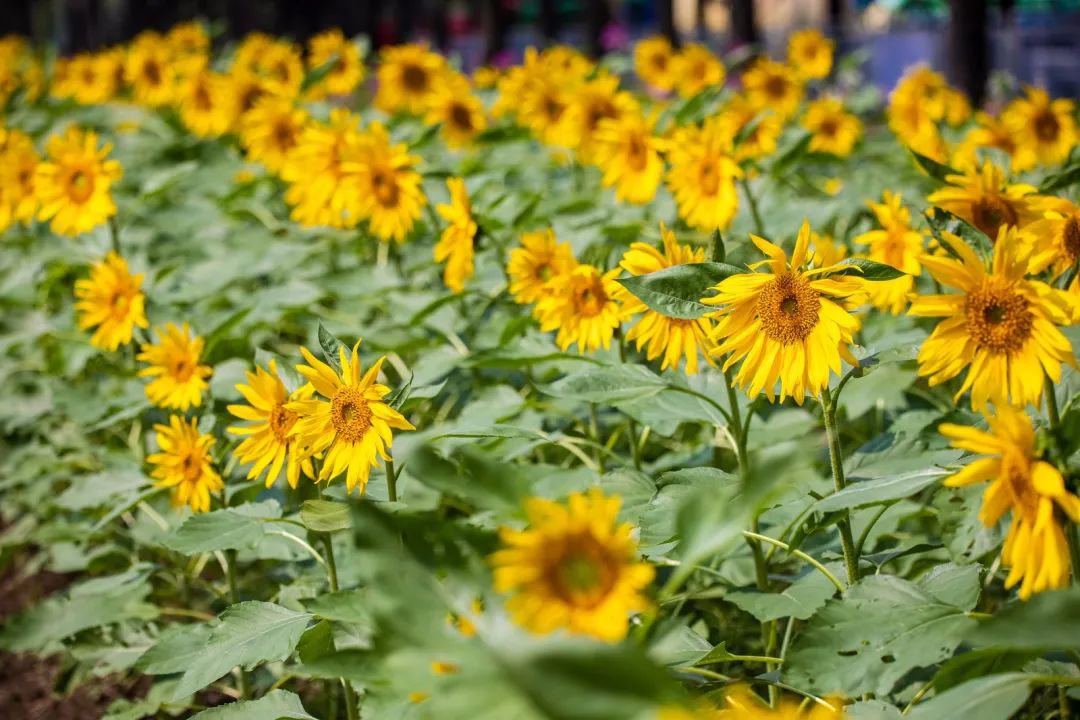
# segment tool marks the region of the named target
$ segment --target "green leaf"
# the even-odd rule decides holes
[[[723,598],[752,615],[760,622],[764,622],[785,617],[791,617],[804,620],[809,618],[836,592],[836,588],[823,574],[816,570],[811,570],[782,591],[774,593],[750,591],[740,591],[730,592]]]
[[[816,502],[813,509],[823,512],[854,508],[891,502],[913,495],[934,484],[951,472],[942,468],[932,467],[896,475],[866,480],[859,482],[853,478],[847,487]]]
[[[665,389],[668,384],[660,377],[643,365],[619,365],[611,366],[591,367],[568,375],[550,384],[539,388],[542,392],[555,397],[607,404],[640,399],[653,396]]]
[[[459,447],[450,459],[442,456],[427,444],[416,449],[409,455],[408,468],[409,475],[426,485],[452,497],[464,499],[480,508],[507,511],[516,510],[529,493],[528,483],[522,481],[522,470],[509,463],[500,462],[485,454],[477,448],[467,445]]]
[[[368,590],[364,589],[352,589],[323,594],[314,598],[302,600],[303,607],[317,617],[338,622],[367,625],[371,623],[371,613],[368,607],[369,600],[367,596]]]
[[[953,175],[962,175],[959,171],[908,148],[916,164],[923,173],[932,178],[942,183],[947,183],[946,176]]]
[[[971,680],[942,693],[913,707],[906,717],[912,720],[947,720],[964,717],[982,720],[1007,720],[1024,705],[1032,690],[1032,676],[1024,673],[1006,673]]]
[[[319,658],[327,655],[335,650],[332,627],[330,622],[323,620],[307,629],[301,637],[297,647],[297,654],[302,662],[306,663],[313,662]]]
[[[695,665],[701,666],[729,661],[737,657],[726,649],[726,640],[718,644],[696,662]]]
[[[622,278],[617,281],[651,309],[666,316],[678,319],[696,319],[717,309],[701,302],[720,281],[746,271],[728,264],[717,262],[705,262],[678,265],[644,275]]]
[[[844,718],[848,720],[901,720],[902,716],[899,708],[879,700],[867,700],[854,703],[845,707]]]
[[[949,562],[936,566],[918,580],[918,585],[937,600],[967,611],[973,610],[977,602],[980,591],[980,577],[982,566],[977,563],[961,565]]]
[[[1039,657],[1041,652],[1037,650],[1018,650],[994,647],[973,650],[959,654],[945,662],[933,678],[933,686],[936,692],[940,693],[974,678],[1021,670],[1027,663]]]
[[[271,691],[258,700],[240,701],[205,710],[193,716],[191,720],[315,720],[317,719],[305,711],[299,696],[289,691],[278,689]]]
[[[827,276],[854,276],[870,281],[889,281],[905,276],[904,272],[887,264],[862,258],[848,258],[838,264],[838,269],[827,274]]]
[[[340,359],[339,348],[349,349],[339,339],[328,331],[320,321],[318,325],[318,339],[326,362],[339,373],[342,369]]]
[[[989,238],[986,234],[958,216],[942,208],[935,206],[925,213],[932,235],[951,254],[956,256],[956,252],[953,248],[953,241],[946,237],[946,233],[958,237],[975,250],[985,256],[990,255],[995,238]]]
[[[1015,602],[988,620],[981,622],[967,638],[972,642],[979,645],[991,645],[1013,648],[1071,651],[1080,649],[1080,585],[1061,590],[1042,592],[1023,602]]]
[[[310,69],[306,72],[301,85],[300,92],[301,94],[323,81],[333,70],[338,61],[338,56],[336,53],[319,65]]]
[[[1067,167],[1057,173],[1047,176],[1039,186],[1039,194],[1047,194],[1054,193],[1064,188],[1067,188],[1080,183],[1080,164],[1076,164]]]
[[[281,509],[276,501],[270,500],[256,504],[249,503],[231,508],[192,515],[173,533],[162,538],[161,542],[165,547],[187,555],[230,549],[240,549],[253,546],[265,536],[266,519],[281,518]]]
[[[712,645],[702,636],[687,626],[686,621],[675,619],[672,623],[668,623],[668,627],[661,627],[656,631],[655,638],[650,644],[647,655],[656,662],[666,666],[673,666],[693,664],[699,662],[701,658],[712,650]]]
[[[306,629],[311,618],[310,614],[296,612],[275,604],[255,600],[232,605],[222,613],[199,654],[191,662],[174,691],[174,700],[179,700],[208,685],[238,666],[250,669],[261,663],[285,660],[292,653]]]
[[[806,132],[790,147],[782,152],[772,164],[769,170],[770,174],[776,177],[783,176],[796,162],[807,154],[808,148],[812,137],[811,133]]]
[[[56,505],[69,510],[84,510],[100,506],[110,501],[151,484],[151,480],[135,467],[117,467],[103,472],[80,476],[74,479],[69,487],[56,498]]]
[[[855,377],[863,377],[882,367],[898,363],[902,363],[916,359],[920,348],[919,344],[910,343],[901,345],[876,352],[859,359],[858,367],[853,372]]]
[[[349,506],[345,503],[324,500],[312,499],[304,502],[301,507],[300,518],[305,527],[314,532],[331,533],[351,528],[351,519]]]
[[[212,627],[209,623],[169,625],[161,634],[156,643],[147,650],[136,662],[134,667],[141,672],[151,675],[167,675],[185,672],[199,656],[210,636]]]
[[[836,692],[852,697],[867,693],[888,696],[899,679],[914,669],[932,665],[950,656],[975,623],[961,608],[942,602],[918,585],[896,577],[877,575],[862,579],[839,599],[829,601],[810,621],[806,629],[794,642],[785,667],[785,682],[817,694]]]

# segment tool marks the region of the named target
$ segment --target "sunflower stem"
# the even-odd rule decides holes
[[[1060,435],[1061,421],[1054,384],[1049,375],[1044,375],[1044,393],[1046,400],[1047,413],[1049,424],[1050,437],[1055,455],[1055,461],[1063,461],[1062,448],[1060,441]]]
[[[825,429],[827,434],[831,468],[836,492],[839,492],[846,488],[842,459],[839,433],[836,422],[836,406],[827,389],[823,389],[820,400],[822,405]],[[859,561],[852,534],[849,511],[843,510],[838,524],[849,585],[853,584],[859,580]]]
[[[318,533],[324,547],[328,582],[331,592],[336,592],[340,589],[331,533]],[[358,720],[356,697],[347,679],[342,677],[340,681],[345,702],[346,712],[348,720]],[[333,707],[337,703],[331,699],[335,696],[332,680],[325,683],[328,696],[328,702]],[[336,715],[336,707],[333,708],[333,713],[328,716],[332,718]]]
[[[119,230],[115,215],[110,217],[108,223],[109,224],[111,248],[117,255],[122,256],[121,248],[119,238]]]
[[[397,489],[397,473],[392,459],[385,460],[385,468],[387,488],[388,498],[389,502],[397,502],[398,498]]]
[[[226,573],[230,596],[230,600],[232,604],[236,604],[240,602],[240,596],[237,576],[236,575],[236,561],[237,553],[234,549],[227,552]],[[249,687],[247,675],[242,666],[237,668],[238,678],[238,682],[239,700],[245,700],[249,695]]]
[[[750,189],[749,181],[745,178],[741,178],[739,182],[746,196],[754,224],[756,234],[763,237],[765,236],[765,230],[764,225],[757,203],[756,199]]]

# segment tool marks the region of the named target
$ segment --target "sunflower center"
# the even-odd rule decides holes
[[[397,207],[399,196],[399,189],[393,173],[381,168],[374,170],[372,177],[373,192],[379,204],[385,207]]]
[[[969,333],[977,345],[995,354],[1010,354],[1021,349],[1032,333],[1033,316],[1029,308],[1029,301],[1010,287],[1001,285],[991,279],[984,282],[982,286],[968,293],[965,305],[965,314]]]
[[[1032,487],[1029,477],[1030,471],[1026,462],[1020,463],[1015,458],[1010,462],[1006,461],[1007,466],[1002,474],[1006,486],[1014,502],[1014,506],[1024,515],[1035,516],[1038,510],[1039,498]]]
[[[179,468],[185,482],[192,484],[197,484],[202,474],[202,467],[203,455],[198,451],[193,449],[188,451],[182,456]]]
[[[663,72],[667,70],[668,64],[668,56],[664,53],[657,53],[650,58],[650,63],[654,70],[658,72]]]
[[[119,290],[113,293],[109,299],[108,304],[110,311],[110,316],[117,320],[122,320],[127,317],[130,306],[131,297],[125,291]]]
[[[552,122],[556,121],[561,115],[565,106],[552,94],[548,94],[543,97],[542,106],[543,112],[548,119]]]
[[[836,135],[839,128],[836,119],[831,117],[824,120],[819,127],[818,133],[828,137],[832,137]]]
[[[774,100],[782,99],[787,93],[788,82],[783,76],[777,75],[769,75],[764,85],[765,94]]]
[[[195,369],[195,363],[189,362],[188,358],[184,357],[176,358],[171,364],[170,369],[170,374],[176,382],[182,383],[188,380],[192,375]]]
[[[195,104],[197,108],[204,111],[209,111],[212,107],[212,101],[209,93],[207,89],[204,85],[199,85],[195,92]]]
[[[410,91],[414,93],[420,93],[426,91],[428,86],[429,81],[428,74],[424,68],[414,64],[408,64],[403,67],[401,76],[403,85]]]
[[[156,61],[149,60],[144,63],[143,69],[145,78],[150,84],[157,85],[162,82],[162,75],[161,70]]]
[[[273,131],[273,136],[276,147],[286,150],[292,148],[295,143],[296,137],[296,131],[293,125],[284,120],[280,120],[274,124]]]
[[[613,105],[607,100],[601,100],[592,104],[588,109],[586,117],[586,125],[589,131],[593,131],[602,119],[616,117],[616,111]]]
[[[450,124],[456,128],[466,132],[470,132],[474,129],[473,126],[472,116],[467,107],[461,103],[453,103],[450,108],[449,116]]]
[[[648,150],[645,139],[639,134],[636,133],[629,136],[627,147],[627,164],[634,170],[640,172],[646,169],[648,161]]]
[[[77,203],[85,203],[94,191],[94,179],[93,174],[80,169],[71,174],[69,185],[69,195],[72,200]]]
[[[240,106],[242,112],[246,112],[253,108],[257,100],[262,96],[263,92],[261,88],[257,85],[251,85],[242,92],[240,98]]]
[[[763,331],[767,337],[784,345],[802,341],[811,333],[818,323],[820,308],[820,294],[811,287],[807,279],[795,273],[785,272],[764,285],[758,296],[757,305],[757,314],[762,326]]]
[[[1018,216],[1013,206],[1000,196],[994,195],[986,195],[973,202],[971,208],[973,224],[990,238],[992,242],[996,240],[999,228],[1004,225],[1018,225]]]
[[[1049,111],[1044,111],[1037,116],[1034,122],[1034,131],[1041,142],[1053,142],[1057,140],[1060,132],[1060,125],[1057,119],[1053,113]]]
[[[274,406],[269,415],[268,422],[270,428],[276,440],[281,443],[285,443],[288,438],[288,434],[298,417],[296,413],[285,408],[281,402]]]
[[[1080,256],[1080,218],[1076,215],[1072,215],[1066,220],[1062,231],[1063,235],[1063,246],[1066,254],[1070,262],[1075,263]]]
[[[599,280],[592,280],[575,290],[575,305],[582,316],[593,317],[601,313],[608,301],[608,297]]]
[[[345,442],[353,443],[361,441],[371,427],[373,414],[366,399],[361,391],[353,387],[346,386],[341,388],[331,401],[331,421],[338,436]]]
[[[715,160],[710,158],[703,161],[700,168],[699,179],[700,186],[702,193],[708,196],[712,196],[716,195],[719,189],[720,179],[719,167]]]
[[[597,605],[609,594],[616,582],[616,562],[607,549],[589,533],[584,533],[568,539],[549,571],[549,580],[556,595],[571,605],[590,607]]]

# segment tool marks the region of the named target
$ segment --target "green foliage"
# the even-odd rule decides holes
[[[667,316],[679,319],[696,319],[717,309],[701,303],[701,299],[710,295],[717,284],[728,277],[745,272],[738,268],[720,261],[676,265],[646,275],[621,278],[619,282],[650,309]]]

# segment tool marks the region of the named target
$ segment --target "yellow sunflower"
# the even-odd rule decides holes
[[[602,184],[606,187],[613,187],[618,200],[634,204],[645,204],[653,200],[663,175],[664,165],[660,153],[663,146],[662,141],[653,135],[653,120],[644,116],[640,111],[626,112],[616,118],[605,118],[598,123],[593,144],[593,159],[602,172]]]
[[[643,314],[626,334],[626,340],[635,342],[638,351],[647,347],[646,358],[651,361],[663,354],[661,369],[677,368],[685,357],[687,375],[695,374],[699,366],[699,354],[711,365],[709,351],[712,346],[709,337],[713,324],[708,318],[686,319],[673,318],[652,310],[636,297],[627,292],[624,302],[624,312],[628,315]],[[661,224],[663,252],[648,243],[634,242],[623,256],[619,266],[634,276],[644,275],[677,265],[704,262],[706,257],[705,248],[696,249],[678,243],[673,233]]]
[[[463,291],[465,283],[474,273],[474,240],[478,227],[472,216],[470,201],[463,178],[449,178],[447,184],[451,198],[450,204],[439,204],[435,209],[448,223],[433,251],[435,262],[446,263],[443,275],[444,282],[455,294]]]
[[[563,351],[576,343],[580,352],[590,353],[601,347],[608,350],[615,330],[627,314],[619,300],[625,293],[615,278],[621,273],[619,268],[603,273],[592,265],[581,264],[564,273],[554,275],[547,284],[548,293],[537,302],[535,314],[543,331],[557,331],[556,342]]]
[[[468,82],[464,77],[457,74],[448,74],[445,80],[434,89],[430,98],[430,105],[426,119],[429,124],[441,124],[441,133],[448,146],[452,148],[460,148],[468,146],[477,135],[487,128],[487,120],[483,104],[472,92]]]
[[[840,375],[842,360],[857,364],[849,349],[861,322],[847,310],[865,296],[864,281],[847,275],[816,277],[836,270],[835,266],[806,270],[803,266],[809,259],[810,226],[805,221],[800,228],[790,263],[783,249],[760,237],[751,235],[751,240],[769,259],[750,267],[768,265],[770,272],[753,272],[731,276],[716,285],[717,295],[702,299],[703,303],[720,307],[712,316],[717,322],[713,335],[717,346],[711,353],[718,358],[727,355],[724,370],[742,361],[733,382],[755,398],[763,389],[771,402],[775,399],[775,386],[779,380],[781,402],[789,395],[801,404],[806,394],[817,396],[828,387],[830,372]]]
[[[97,328],[90,339],[91,344],[101,349],[115,351],[119,346],[128,344],[132,339],[134,327],[147,328],[148,324],[144,309],[145,297],[141,290],[143,274],[130,274],[126,260],[114,252],[110,252],[102,261],[93,265],[88,278],[77,280],[75,284],[76,307],[79,329]]]
[[[886,264],[904,272],[904,276],[892,280],[868,283],[869,300],[874,306],[895,315],[901,313],[907,305],[909,295],[914,288],[915,279],[922,273],[920,258],[923,253],[924,234],[912,227],[910,212],[904,204],[900,195],[885,190],[882,203],[867,202],[881,227],[862,234],[854,238],[854,244],[868,246],[868,257],[872,260]]]
[[[917,152],[940,162],[946,162],[946,146],[936,123],[945,117],[948,86],[941,75],[924,66],[919,66],[907,72],[890,94],[886,115],[890,128],[906,146]]]
[[[674,88],[676,80],[674,61],[676,53],[669,40],[665,36],[655,35],[640,41],[635,45],[633,55],[635,72],[644,83],[658,90],[666,92]]]
[[[849,155],[862,134],[862,124],[858,117],[846,110],[840,100],[829,97],[823,97],[812,102],[808,105],[802,121],[802,126],[812,134],[808,147],[809,151],[828,153],[841,158]]]
[[[308,383],[289,394],[280,376],[275,361],[270,359],[267,370],[257,367],[254,372],[246,372],[247,384],[236,384],[236,389],[248,400],[248,405],[228,405],[228,411],[234,416],[251,424],[229,427],[228,433],[245,438],[233,451],[239,463],[253,463],[246,478],[254,479],[266,472],[266,487],[271,487],[285,468],[287,481],[292,489],[297,487],[301,471],[309,478],[314,478],[314,467],[309,457],[304,457],[298,448],[294,428],[298,419],[297,413],[286,408],[287,403],[311,399],[313,388]]]
[[[488,65],[483,65],[474,69],[471,77],[473,85],[479,89],[490,89],[496,86],[503,73],[501,69]]]
[[[113,146],[107,143],[99,148],[97,133],[72,126],[62,135],[52,135],[46,143],[47,159],[36,166],[34,180],[35,193],[39,203],[38,216],[39,220],[49,220],[51,229],[58,234],[72,236],[87,232],[106,221],[115,214],[117,209],[110,192],[112,184],[122,176],[122,169],[118,161],[106,159]]]
[[[340,228],[354,228],[361,219],[362,200],[356,192],[345,165],[354,161],[361,139],[356,117],[345,109],[338,108],[332,111],[328,123],[309,122],[300,134],[295,147],[286,156],[280,173],[282,180],[289,184],[284,198],[291,207],[290,219],[305,227],[326,226]]]
[[[733,156],[737,163],[746,160],[756,160],[772,155],[776,150],[778,140],[783,131],[784,123],[783,118],[768,110],[760,110],[746,99],[745,95],[735,95],[722,106],[718,114],[719,122],[723,128],[723,133],[734,140],[735,144]]]
[[[148,456],[146,461],[154,467],[149,475],[157,480],[155,486],[172,488],[171,500],[174,506],[188,505],[193,512],[205,512],[210,510],[210,494],[222,491],[224,484],[218,472],[214,469],[210,449],[216,441],[211,435],[199,433],[196,417],[187,421],[176,415],[171,415],[168,425],[155,424],[156,438],[159,451]]]
[[[268,49],[276,40],[271,36],[260,32],[253,32],[246,35],[241,41],[234,52],[230,68],[230,72],[238,71],[253,74],[259,73],[262,66],[261,59]]]
[[[371,468],[379,465],[379,459],[391,460],[388,450],[392,441],[392,429],[407,430],[416,429],[401,414],[382,401],[391,389],[375,381],[385,358],[380,358],[363,375],[358,353],[359,340],[350,354],[344,346],[339,348],[340,373],[316,358],[305,348],[301,347],[301,352],[308,365],[297,365],[297,370],[310,382],[318,396],[311,399],[297,400],[286,403],[285,408],[298,414],[299,419],[294,427],[297,447],[303,448],[306,455],[320,455],[322,462],[317,481],[330,480],[345,472],[348,493],[358,487],[362,495],[367,484]]]
[[[302,84],[304,76],[304,67],[300,48],[291,42],[284,40],[273,40],[257,57],[255,63],[256,71],[264,80],[267,91],[274,94],[290,98],[295,98]]]
[[[355,43],[345,37],[339,29],[331,29],[313,36],[308,42],[308,53],[307,64],[309,69],[315,69],[334,59],[333,66],[323,79],[308,90],[309,99],[315,100],[330,96],[345,96],[350,94],[364,81],[366,70],[360,52]]]
[[[420,158],[409,154],[405,144],[392,144],[387,129],[380,123],[374,122],[359,142],[356,162],[343,164],[344,171],[352,174],[351,181],[360,200],[359,211],[361,216],[367,219],[369,230],[378,240],[403,242],[421,215],[427,200],[421,187],[422,176],[413,168]]]
[[[1062,363],[1076,366],[1070,343],[1056,326],[1072,323],[1073,309],[1068,295],[1039,281],[1027,279],[1028,249],[1021,244],[1015,230],[1002,228],[995,244],[990,268],[962,239],[945,232],[942,239],[959,259],[942,255],[923,255],[922,264],[938,282],[961,292],[954,294],[929,295],[913,299],[909,315],[943,318],[918,353],[918,375],[928,377],[931,386],[947,381],[967,369],[966,377],[955,398],[971,389],[971,407],[982,411],[990,401],[997,405],[1039,404],[1046,374],[1055,382],[1060,381]]]
[[[53,94],[63,97],[70,97],[80,104],[101,104],[111,100],[114,92],[112,77],[105,66],[100,61],[96,54],[80,53],[67,60],[66,67],[62,75],[62,82],[53,84]]]
[[[1019,173],[1034,167],[1036,160],[1035,153],[1020,148],[1011,132],[1000,118],[981,111],[975,114],[976,125],[969,130],[953,152],[952,165],[961,171],[968,172],[977,167],[980,159],[978,151],[982,149],[992,149],[1000,151],[1009,157],[1011,171]]]
[[[618,77],[606,72],[602,72],[593,78],[576,86],[568,95],[567,106],[559,120],[557,143],[575,149],[583,163],[592,163],[595,159],[596,133],[601,122],[622,117],[638,111],[638,104],[631,94],[618,89],[619,83]]]
[[[447,69],[446,62],[440,55],[418,45],[406,44],[384,48],[381,52],[380,64],[377,73],[377,90],[374,102],[375,106],[387,113],[407,112],[416,115],[422,115],[427,111],[433,93]]]
[[[949,185],[929,195],[926,201],[943,208],[966,220],[984,233],[993,241],[998,237],[999,229],[1006,227],[1022,228],[1041,216],[1041,201],[1034,186],[1026,184],[1008,184],[1003,170],[987,159],[980,168],[974,168],[962,175],[948,175],[946,179]]]
[[[675,197],[679,214],[691,227],[708,232],[726,228],[734,216],[738,205],[735,179],[743,177],[743,172],[732,157],[732,139],[721,118],[713,117],[706,120],[703,126],[678,129],[670,144],[669,157],[670,166],[667,179],[668,186]]]
[[[37,197],[35,191],[35,181],[36,169],[41,160],[30,137],[21,131],[14,128],[0,128],[0,232],[6,229],[12,224],[18,222],[28,222],[33,219],[37,209]]]
[[[811,230],[809,243],[810,251],[810,265],[814,268],[828,267],[841,263],[848,255],[848,247],[828,234],[820,234]]]
[[[233,121],[233,101],[228,81],[222,74],[205,70],[191,75],[183,82],[178,90],[179,109],[181,120],[190,131],[199,137],[218,137],[229,131]]]
[[[518,304],[536,303],[550,294],[550,281],[555,277],[569,273],[578,265],[568,242],[558,242],[553,230],[549,228],[541,231],[524,233],[521,238],[519,247],[512,250],[509,255],[507,270],[509,278],[509,291]]]
[[[1046,90],[1028,86],[1025,97],[1014,100],[1002,113],[1002,121],[1011,132],[1019,146],[1035,156],[1037,164],[1056,165],[1065,161],[1080,139],[1077,130],[1074,101],[1067,99],[1051,100]]]
[[[160,107],[173,103],[177,83],[176,73],[163,38],[156,32],[144,32],[131,43],[125,64],[125,75],[127,83],[131,86],[133,96],[136,102],[151,107]]]
[[[539,141],[554,145],[565,144],[565,130],[561,120],[569,104],[570,90],[572,86],[568,86],[550,77],[542,77],[533,81],[523,95],[518,115],[519,122],[532,131]]]
[[[239,126],[247,113],[254,109],[259,100],[271,93],[266,80],[263,76],[234,67],[225,77],[228,84],[228,96],[231,100],[231,124],[234,128]]]
[[[787,53],[787,63],[801,79],[808,80],[826,78],[832,69],[833,59],[833,43],[815,29],[805,29],[794,33],[789,37]]]
[[[693,97],[706,88],[722,85],[726,75],[723,64],[705,45],[692,43],[683,47],[674,58],[675,85],[679,95],[684,98]]]
[[[1019,585],[1019,598],[1026,599],[1035,593],[1065,587],[1068,583],[1070,571],[1069,550],[1059,511],[1074,523],[1080,523],[1080,498],[1067,490],[1062,475],[1055,466],[1040,459],[1034,430],[1030,418],[1021,410],[1003,405],[997,407],[996,414],[987,417],[989,431],[947,423],[939,425],[940,432],[951,440],[954,447],[985,456],[975,460],[944,481],[947,486],[963,486],[990,481],[990,486],[985,491],[979,517],[986,526],[993,528],[1008,511],[1013,514],[1002,552],[1003,564],[1011,569],[1005,581],[1006,589]]]
[[[606,496],[595,486],[587,493],[571,493],[565,505],[541,498],[530,498],[524,505],[529,524],[524,531],[501,527],[500,535],[504,548],[491,555],[496,592],[514,593],[505,606],[515,621],[533,633],[546,634],[561,629],[611,642],[619,641],[627,635],[630,614],[650,607],[644,591],[655,575],[652,566],[638,561],[633,525],[616,522],[621,500],[616,496]]]
[[[748,100],[758,110],[769,109],[783,118],[788,118],[795,113],[802,98],[803,92],[802,82],[788,66],[767,58],[760,58],[743,74],[743,82]]]
[[[748,688],[742,685],[736,685],[724,693],[724,705],[715,716],[715,720],[842,720],[846,717],[842,699],[834,697],[825,698],[822,702],[809,702],[804,698],[781,697],[778,702],[771,706]]]
[[[192,334],[190,326],[186,322],[179,326],[169,322],[163,327],[155,328],[157,344],[143,344],[137,359],[149,365],[138,372],[139,377],[153,378],[145,388],[146,395],[155,406],[185,411],[192,406],[200,407],[202,394],[208,387],[206,380],[212,373],[210,366],[199,364],[204,347],[204,338]]]
[[[296,147],[308,119],[307,113],[290,99],[278,96],[268,96],[260,99],[251,110],[241,118],[239,130],[239,139],[249,159],[260,163],[273,173],[280,173],[290,152]]]
[[[1066,200],[1061,200],[1054,209],[1045,211],[1043,219],[1035,221],[1025,229],[1024,235],[1032,239],[1034,250],[1029,266],[1029,273],[1040,273],[1049,268],[1053,277],[1056,279],[1077,265],[1080,260],[1080,208]]]

